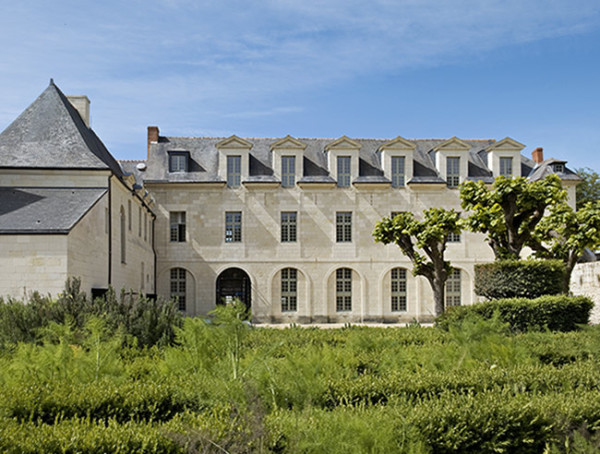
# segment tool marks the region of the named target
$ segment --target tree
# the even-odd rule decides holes
[[[582,180],[578,185],[576,189],[576,204],[578,210],[584,206],[588,202],[594,202],[600,200],[600,174],[589,168],[581,168],[577,170],[577,174]]]
[[[600,201],[586,203],[578,211],[574,211],[570,206],[565,203],[558,204],[552,207],[549,214],[543,218],[536,228],[534,234],[536,238],[536,246],[535,255],[541,258],[554,258],[562,260],[565,264],[565,274],[563,282],[563,292],[568,294],[571,275],[576,264],[586,249],[597,249],[600,245]]]
[[[436,316],[444,312],[445,304],[445,285],[452,268],[449,262],[444,259],[447,236],[451,233],[460,233],[461,229],[460,218],[460,213],[453,210],[447,210],[439,208],[430,208],[424,212],[424,221],[417,221],[411,212],[403,212],[392,218],[385,217],[376,224],[373,234],[375,241],[385,244],[395,243],[413,264],[413,274],[424,276],[429,282],[433,291]],[[417,248],[422,250],[429,259],[419,252]]]
[[[532,182],[523,177],[509,178],[502,176],[497,177],[490,190],[483,181],[468,181],[461,184],[460,193],[463,208],[470,211],[470,215],[465,219],[469,230],[487,234],[487,240],[494,252],[496,259],[518,259],[523,248],[528,245],[534,249],[538,249],[537,238],[533,236],[533,231],[544,216],[545,210],[550,207],[565,200],[568,194],[562,187],[560,179],[555,175],[549,175],[545,179]]]

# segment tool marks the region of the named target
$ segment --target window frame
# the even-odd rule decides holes
[[[461,243],[462,239],[461,237],[462,237],[461,233],[455,234],[457,233],[450,233],[446,235],[446,243],[453,243],[451,244]]]
[[[295,187],[296,181],[295,183],[296,174],[296,157],[294,156],[285,155],[281,157],[281,186],[285,188]]]
[[[188,172],[189,166],[189,152],[185,151],[168,151],[168,163],[169,173],[184,173]]]
[[[390,294],[391,312],[407,312],[408,308],[407,301],[408,301],[407,294],[407,276],[406,269],[398,267],[391,270],[390,281]]]
[[[352,243],[352,211],[337,211],[336,214],[336,243]]]
[[[391,172],[392,188],[401,188],[405,187],[406,171],[406,160],[405,156],[391,156]]]
[[[335,291],[336,301],[336,312],[352,312],[352,270],[349,268],[338,268],[336,271]]]
[[[462,305],[462,273],[460,269],[454,268],[447,278],[445,288],[445,306],[448,307],[458,306]]]
[[[187,290],[187,271],[183,268],[178,267],[170,269],[170,288],[170,299],[174,299],[176,301],[179,311],[185,312],[187,304],[186,298]]]
[[[280,239],[281,243],[297,243],[297,211],[282,211],[280,214],[280,228],[281,232]]]
[[[453,189],[458,187],[460,183],[460,157],[452,156],[448,156],[446,159],[446,177],[447,187]],[[456,163],[456,165],[453,164]]]
[[[242,155],[227,155],[226,159],[227,159],[226,167],[227,183],[227,188],[239,188],[241,185],[241,179],[242,173],[241,169],[242,163]]]
[[[242,211],[226,211],[225,214],[225,235],[224,239],[225,243],[242,243]]]
[[[504,176],[509,178],[513,176],[513,158],[511,157],[499,157],[499,174],[500,176]],[[507,162],[509,167],[508,169],[508,173],[506,168]]]
[[[187,228],[186,211],[169,211],[169,226],[170,224],[169,233],[170,243],[179,243],[186,242],[186,232]]]
[[[336,163],[337,182],[337,186],[341,188],[346,188],[350,187],[351,183],[351,156],[337,156]]]
[[[280,281],[281,287],[281,312],[297,312],[298,284],[298,274],[297,269],[289,267],[281,270],[281,277]]]

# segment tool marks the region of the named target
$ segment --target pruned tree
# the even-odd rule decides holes
[[[502,176],[498,176],[490,189],[483,181],[468,181],[461,184],[460,188],[461,206],[470,212],[466,220],[466,224],[469,230],[486,234],[488,242],[494,252],[496,259],[518,259],[523,248],[528,246],[535,250],[539,249],[539,239],[533,233],[536,227],[543,218],[546,209],[566,200],[567,194],[563,188],[560,179],[555,175],[549,175],[545,179],[531,182],[523,177],[509,178]]]
[[[413,265],[413,274],[423,276],[428,280],[433,291],[436,317],[445,311],[445,285],[452,268],[450,263],[444,259],[447,237],[451,233],[460,233],[461,229],[460,214],[454,210],[447,210],[439,208],[431,208],[424,211],[424,221],[418,221],[411,212],[403,212],[392,218],[385,217],[376,224],[373,234],[375,241],[385,244],[395,243],[411,261]]]
[[[563,282],[563,292],[568,294],[571,275],[574,268],[586,249],[597,249],[600,245],[600,201],[586,203],[578,211],[574,211],[570,206],[565,203],[556,204],[551,208],[549,213],[540,221],[534,232],[535,256],[542,258],[554,258],[562,260],[565,265],[565,274]]]

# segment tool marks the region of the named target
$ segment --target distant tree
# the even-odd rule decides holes
[[[578,185],[576,189],[576,204],[578,210],[588,202],[594,202],[600,200],[600,175],[595,171],[589,168],[581,168],[576,171],[578,175],[582,180]]]
[[[424,211],[424,221],[418,221],[411,212],[403,212],[392,218],[385,217],[376,224],[373,234],[375,241],[385,244],[395,243],[413,264],[413,274],[424,276],[429,282],[433,291],[436,316],[444,312],[445,304],[445,285],[452,268],[450,263],[444,259],[447,237],[451,233],[461,233],[460,213],[453,210],[447,210],[439,208],[431,208]],[[416,250],[421,249],[425,255]]]
[[[567,194],[562,187],[560,179],[555,175],[550,175],[544,179],[532,182],[523,177],[508,178],[503,176],[497,177],[490,190],[483,181],[468,181],[461,184],[460,193],[463,208],[471,212],[465,221],[470,231],[485,233],[489,244],[493,250],[496,259],[518,259],[523,248],[527,246],[538,249],[538,238],[533,235],[534,230],[543,217],[546,209],[566,200]]]
[[[588,202],[575,212],[567,203],[561,203],[553,206],[547,216],[542,219],[536,228],[534,234],[536,241],[535,255],[542,258],[554,258],[562,260],[565,264],[565,274],[563,282],[563,292],[568,294],[571,275],[576,264],[586,249],[597,249],[600,245],[600,201]]]

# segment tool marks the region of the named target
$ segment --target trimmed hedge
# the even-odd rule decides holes
[[[508,298],[536,298],[543,295],[553,295],[561,293],[565,270],[563,262],[559,260],[501,260],[490,263],[475,265],[475,292],[479,295],[489,299]]]
[[[547,295],[534,299],[520,298],[502,299],[475,304],[471,306],[462,306],[449,308],[446,312],[436,319],[436,326],[447,330],[451,326],[460,324],[465,319],[474,315],[490,319],[497,313],[502,321],[509,324],[511,330],[519,332],[543,330],[547,328],[552,331],[572,331],[578,329],[578,325],[587,324],[589,320],[589,316],[594,304],[589,298],[583,296]]]

